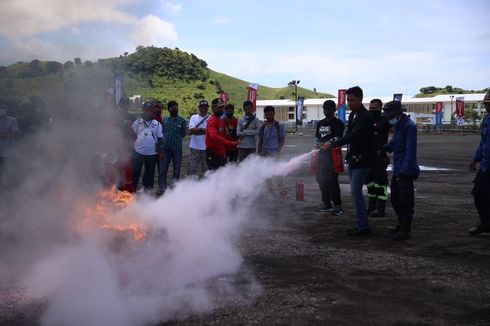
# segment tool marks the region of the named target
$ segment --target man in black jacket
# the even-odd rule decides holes
[[[366,108],[362,105],[363,92],[361,88],[357,86],[347,90],[347,103],[351,111],[348,121],[348,126],[346,135],[341,139],[326,143],[322,148],[326,150],[331,148],[349,144],[348,152],[346,157],[349,167],[348,173],[350,180],[350,186],[351,194],[355,204],[357,213],[357,222],[355,227],[346,231],[348,236],[362,236],[370,234],[366,205],[362,193],[362,189],[375,157],[375,152],[373,144],[374,126],[372,116]]]

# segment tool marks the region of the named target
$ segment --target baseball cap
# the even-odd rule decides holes
[[[383,116],[391,116],[389,115],[400,113],[405,111],[403,107],[402,106],[400,101],[390,101],[385,104],[383,110]]]
[[[220,98],[216,98],[212,100],[212,106],[223,106],[224,104],[224,103]]]
[[[207,101],[208,100],[200,100],[198,106],[198,107],[207,106],[209,107],[209,105]]]
[[[143,105],[143,110],[153,110],[153,103],[151,102],[145,102]]]

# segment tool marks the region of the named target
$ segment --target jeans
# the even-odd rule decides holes
[[[143,184],[145,191],[153,189],[155,168],[158,160],[158,155],[142,155],[133,150],[132,165],[132,180],[134,189],[136,190],[140,177],[143,166],[145,167],[145,173],[143,177]]]
[[[366,229],[369,227],[366,206],[363,195],[362,190],[364,184],[368,174],[370,170],[369,168],[349,168],[348,172],[350,181],[350,187],[351,195],[354,201],[356,207],[357,215],[357,220],[356,227],[360,230]]]
[[[173,164],[173,175],[172,177],[174,182],[180,179],[180,172],[182,160],[182,150],[164,150],[164,157],[162,161],[160,161],[160,173],[158,177],[159,186],[161,191],[165,191],[167,187],[167,173],[171,160]]]
[[[316,175],[316,179],[319,185],[320,191],[321,191],[322,201],[327,207],[331,206],[332,201],[334,206],[341,206],[341,194],[340,187],[338,179],[338,173],[333,171],[331,151],[319,151],[318,163],[318,167]]]

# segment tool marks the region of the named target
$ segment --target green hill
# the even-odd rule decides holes
[[[5,67],[0,67],[0,100],[7,102],[12,110],[22,116],[26,108],[42,101],[48,108],[59,103],[54,98],[68,94],[79,93],[81,98],[86,97],[103,99],[107,89],[112,86],[113,76],[117,73],[123,75],[125,96],[141,95],[144,101],[158,101],[165,103],[171,100],[177,100],[183,116],[188,116],[196,110],[197,101],[204,98],[210,101],[221,92],[228,92],[230,101],[239,109],[246,98],[248,82],[209,69],[206,62],[193,55],[176,49],[149,47],[138,47],[134,53],[121,56],[117,58],[101,59],[94,63],[89,61],[84,62],[79,58],[64,63],[34,60],[28,63],[21,62]],[[294,91],[293,87],[273,88],[259,85],[257,99],[294,99]],[[330,94],[320,93],[298,87],[298,95],[307,98],[321,98],[334,97]]]
[[[438,95],[449,94],[464,94],[481,93],[485,93],[490,90],[490,88],[488,88],[481,90],[465,90],[461,88],[457,87],[454,87],[450,85],[448,85],[443,88],[432,86],[423,87],[420,89],[420,93],[416,94],[414,97],[420,98],[429,97],[433,97]]]

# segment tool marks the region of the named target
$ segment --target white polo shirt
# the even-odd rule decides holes
[[[133,122],[132,127],[137,137],[134,146],[134,150],[138,153],[142,155],[157,155],[156,149],[157,139],[163,137],[162,125],[158,121],[154,119],[150,121],[145,121],[142,117]]]
[[[200,150],[204,150],[206,149],[205,140],[205,134],[201,135],[196,135],[192,134],[190,140],[189,147],[195,149]],[[189,124],[189,129],[194,128],[207,116],[209,119],[209,115],[207,115],[203,117],[198,114],[194,114],[190,119]],[[202,128],[206,129],[207,127],[207,119],[206,120],[200,124],[198,128]]]

